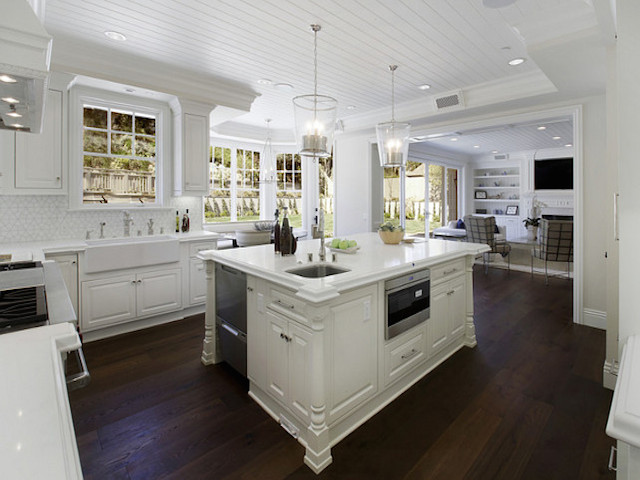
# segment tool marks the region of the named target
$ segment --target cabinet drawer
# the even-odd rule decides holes
[[[431,276],[431,283],[433,284],[437,282],[442,280],[446,280],[464,273],[465,269],[465,259],[463,258],[458,260],[438,265],[430,268]]]
[[[283,315],[300,323],[307,325],[311,322],[305,317],[306,309],[305,302],[297,298],[293,295],[285,293],[279,290],[272,289],[270,290],[269,301],[267,307]]]
[[[424,325],[411,335],[407,337],[401,337],[386,344],[385,347],[385,385],[390,383],[401,377],[407,372],[426,359],[426,338]]]
[[[211,250],[216,248],[216,241],[208,241],[206,242],[195,242],[190,244],[189,249],[189,256],[194,257],[198,255],[202,251],[207,250]]]

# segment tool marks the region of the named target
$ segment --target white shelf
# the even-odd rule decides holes
[[[477,202],[519,202],[520,199],[473,199]]]
[[[503,186],[505,187],[499,186],[485,186],[487,187],[481,186],[476,186],[473,188],[477,190],[481,190],[486,189],[484,190],[493,189],[498,189],[502,190],[507,189],[518,189],[521,187],[517,186]]]
[[[486,178],[484,179],[491,178],[518,178],[521,176],[518,174],[510,174],[506,175],[483,175],[473,177],[476,179],[481,179]]]

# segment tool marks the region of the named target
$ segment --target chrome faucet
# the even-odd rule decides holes
[[[104,227],[106,224],[106,222],[100,222],[100,233],[99,238],[102,239],[104,238]]]
[[[134,222],[129,213],[125,211],[124,212],[124,220],[123,218],[124,226],[124,236],[129,237],[130,235],[130,227]]]
[[[324,237],[325,239],[324,231],[325,225],[324,210],[320,207],[318,214],[318,224],[317,233],[319,236],[320,243],[319,256],[319,261],[323,263],[326,259],[326,255],[324,243]]]
[[[153,219],[149,219],[148,224],[147,222],[148,231],[148,235],[153,235],[154,233],[154,223]]]

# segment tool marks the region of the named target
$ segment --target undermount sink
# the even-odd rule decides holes
[[[287,273],[291,273],[300,276],[308,278],[320,278],[351,271],[349,269],[328,264],[317,264],[286,270]]]
[[[175,262],[180,261],[180,251],[178,238],[167,235],[159,235],[157,236],[121,238],[86,240],[87,247],[84,253],[84,269],[86,273],[91,273]]]

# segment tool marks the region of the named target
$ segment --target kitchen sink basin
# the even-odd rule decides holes
[[[84,253],[84,273],[92,273],[176,262],[180,261],[180,251],[178,238],[166,235],[157,236],[86,240],[87,246]]]
[[[349,272],[350,269],[329,264],[317,264],[315,265],[305,266],[287,270],[286,272],[289,273],[308,278],[320,278],[342,273]]]

